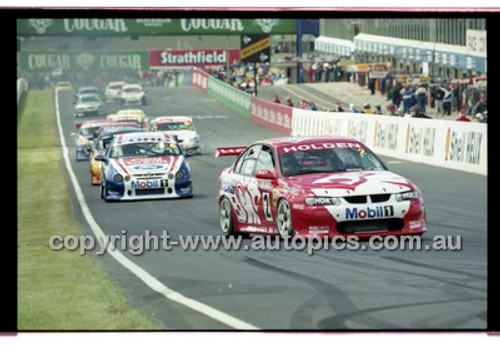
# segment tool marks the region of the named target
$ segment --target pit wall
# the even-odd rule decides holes
[[[199,88],[215,99],[242,115],[250,117],[252,121],[264,127],[286,135],[297,136],[340,136],[356,138],[381,155],[473,173],[487,175],[487,124],[430,119],[407,118],[379,115],[371,115],[352,113],[340,113],[313,111],[288,107],[252,96],[229,85],[201,70],[195,69],[192,76],[192,85]]]

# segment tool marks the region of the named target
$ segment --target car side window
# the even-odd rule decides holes
[[[256,159],[254,158],[246,158],[243,162],[240,174],[246,176],[253,176],[256,162]]]
[[[256,162],[256,165],[255,172],[257,172],[261,170],[268,170],[272,172],[274,171],[274,166],[275,168],[273,154],[272,150],[269,146],[263,145]]]
[[[241,155],[236,164],[234,170],[235,173],[240,174],[246,176],[251,176],[254,174],[256,159],[257,161],[257,156],[262,146],[263,145],[255,145],[251,147],[242,155]]]

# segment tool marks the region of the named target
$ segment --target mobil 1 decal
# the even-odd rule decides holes
[[[270,58],[270,54],[271,40],[269,35],[247,35],[243,34],[245,35],[241,35],[241,61],[248,63],[260,63],[269,62]]]

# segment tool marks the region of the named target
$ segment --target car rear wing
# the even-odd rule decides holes
[[[216,158],[220,157],[229,156],[238,156],[245,151],[247,147],[245,146],[238,146],[236,147],[222,147],[216,148],[215,156]]]

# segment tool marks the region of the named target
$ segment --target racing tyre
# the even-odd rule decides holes
[[[220,226],[224,234],[228,236],[248,236],[248,234],[243,234],[235,231],[234,228],[233,216],[234,218],[232,206],[230,201],[228,197],[223,197],[219,204],[219,214]]]
[[[102,199],[106,202],[110,201],[106,198],[106,185],[105,187],[104,182],[101,182],[100,191],[100,195],[101,199]]]
[[[293,233],[293,224],[291,212],[291,207],[286,199],[283,199],[279,202],[278,207],[277,224],[278,230],[280,237],[286,240],[292,239]]]

